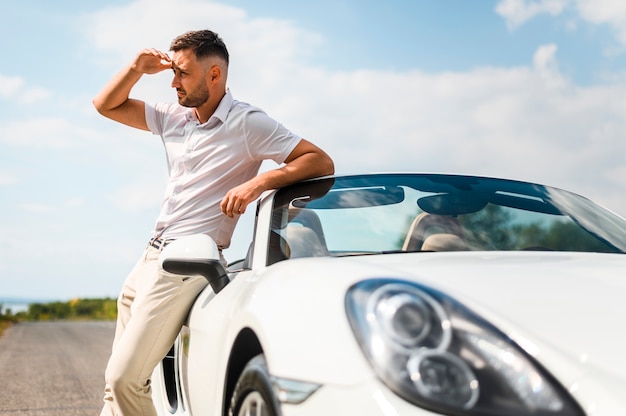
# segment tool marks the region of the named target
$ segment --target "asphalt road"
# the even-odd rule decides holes
[[[114,331],[114,322],[31,322],[14,325],[0,337],[0,416],[78,416],[99,415],[101,409],[104,383],[104,371],[111,347]]]

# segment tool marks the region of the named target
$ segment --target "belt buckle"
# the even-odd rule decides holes
[[[149,241],[149,245],[158,250],[162,250],[171,241],[167,240],[163,240],[159,238],[153,238]]]

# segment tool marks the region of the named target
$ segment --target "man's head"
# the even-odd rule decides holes
[[[169,49],[173,51],[172,62],[172,68],[174,72],[174,78],[172,82],[172,87],[176,88],[179,102],[183,106],[196,108],[200,117],[206,113],[212,113],[225,92],[229,59],[229,55],[225,44],[217,34],[209,30],[187,32],[179,36],[172,41]]]

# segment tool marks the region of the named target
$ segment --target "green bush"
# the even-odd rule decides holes
[[[74,299],[67,302],[34,303],[29,305],[28,311],[23,312],[13,315],[9,309],[3,311],[0,304],[0,322],[2,320],[15,322],[21,320],[37,321],[58,320],[115,320],[117,315],[117,306],[116,299],[106,298],[100,299]]]

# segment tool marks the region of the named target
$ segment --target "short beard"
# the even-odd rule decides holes
[[[185,107],[195,108],[199,107],[204,104],[209,100],[210,95],[208,89],[205,84],[202,83],[194,90],[191,93],[179,98],[179,104]]]

